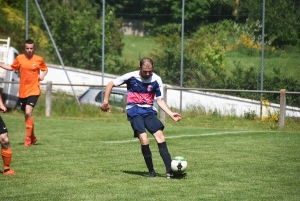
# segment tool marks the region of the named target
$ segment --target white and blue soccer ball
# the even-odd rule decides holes
[[[177,156],[173,158],[171,162],[171,168],[174,174],[181,174],[185,172],[187,168],[187,162],[185,158],[181,156]]]

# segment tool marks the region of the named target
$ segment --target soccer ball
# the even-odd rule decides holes
[[[187,167],[187,162],[184,157],[178,156],[177,156],[173,158],[171,162],[171,168],[174,174],[179,174],[184,173]]]

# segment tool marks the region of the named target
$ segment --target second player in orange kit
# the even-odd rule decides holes
[[[44,80],[44,78],[48,71],[48,69],[42,57],[37,55],[34,53],[35,49],[35,45],[33,40],[27,39],[25,42],[25,54],[19,54],[11,65],[4,64],[0,64],[3,69],[10,70],[19,71],[20,75],[19,100],[20,105],[25,117],[26,132],[26,136],[24,146],[30,146],[37,142],[37,139],[34,132],[34,119],[32,114],[35,106],[39,97],[41,92],[40,87],[40,81]]]

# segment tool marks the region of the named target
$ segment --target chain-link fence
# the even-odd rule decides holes
[[[262,90],[278,91],[284,87],[289,91],[300,91],[299,75],[300,71],[299,63],[300,25],[300,2],[293,0],[264,1],[258,0],[193,0],[189,1],[133,0],[120,1],[112,0],[77,1],[73,0],[27,0],[28,11],[26,20],[21,20],[16,15],[12,21],[23,30],[24,21],[28,23],[28,35],[36,41],[37,47],[36,53],[42,55],[48,63],[67,66],[118,75],[137,69],[141,57],[151,57],[155,64],[154,71],[160,75],[166,84],[194,88],[234,89],[249,90]],[[13,44],[22,52],[23,39],[21,34],[10,35]],[[227,94],[258,100],[262,97],[257,93],[232,93]],[[288,105],[300,106],[299,94],[287,96]],[[279,94],[265,94],[263,98],[279,104]],[[26,11],[26,4],[23,2],[17,5],[22,10]],[[14,3],[5,3],[9,11]],[[181,36],[184,29],[184,38]],[[49,37],[49,31],[53,39]]]

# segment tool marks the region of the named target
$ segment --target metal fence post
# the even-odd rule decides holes
[[[52,83],[51,81],[47,81],[46,86],[46,96],[45,100],[46,108],[45,106],[46,110],[46,117],[47,117],[51,116],[52,106]]]
[[[160,110],[160,119],[163,124],[166,122],[166,114],[161,108]],[[167,103],[167,87],[165,84],[163,87],[163,91],[164,97],[163,97],[165,102]]]
[[[286,109],[286,89],[281,89],[280,92],[280,111],[279,124],[279,128],[282,129],[285,127],[285,123]]]

